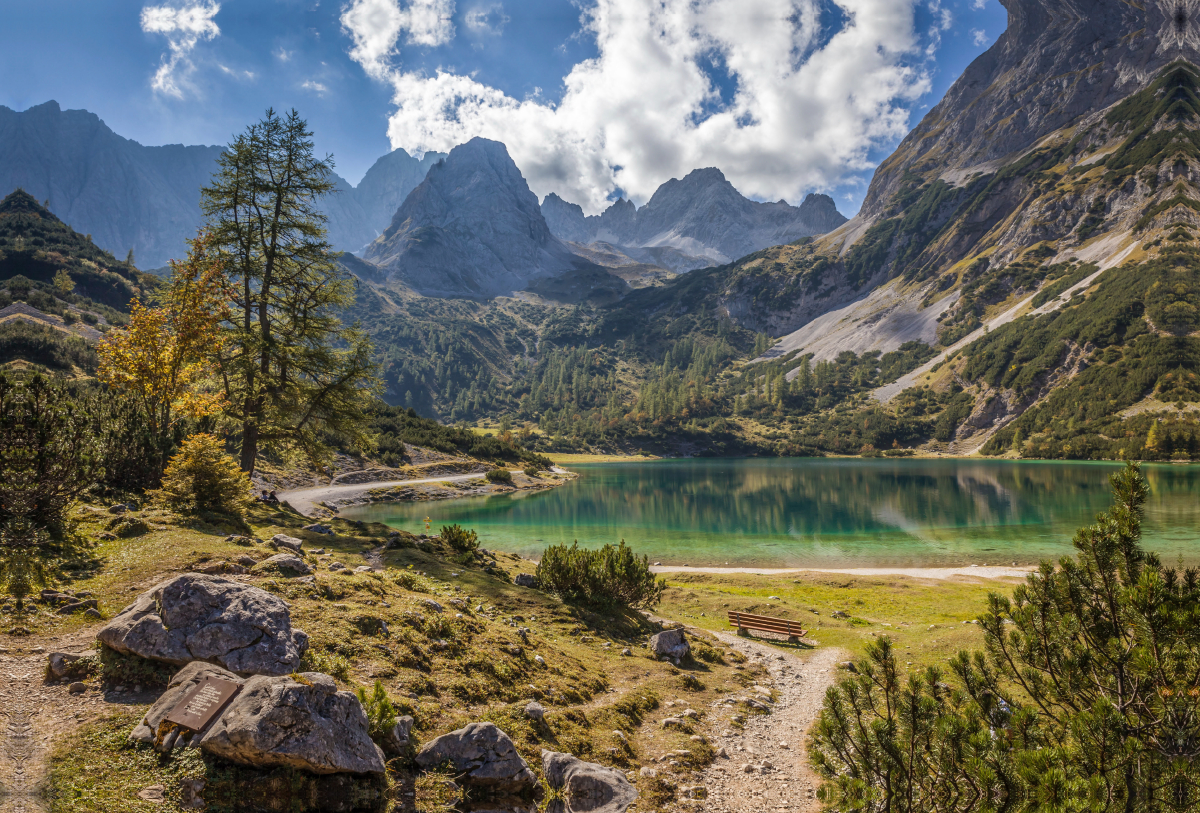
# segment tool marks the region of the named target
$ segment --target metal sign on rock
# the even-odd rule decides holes
[[[198,685],[188,692],[166,717],[166,721],[194,731],[201,731],[222,711],[227,704],[241,689],[241,685],[232,681],[215,677],[208,677]]]

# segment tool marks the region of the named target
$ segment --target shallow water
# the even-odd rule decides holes
[[[477,530],[485,547],[537,556],[547,544],[573,542],[594,546],[623,539],[653,560],[675,565],[770,567],[942,566],[968,564],[1029,564],[1070,553],[1073,533],[1110,505],[1109,475],[1120,468],[1117,464],[961,460],[761,459],[708,459],[578,465],[580,479],[550,491],[428,503],[388,504],[346,509],[343,516],[378,521],[415,533],[422,532],[424,517],[432,517],[434,529],[456,522]],[[1158,551],[1166,563],[1200,561],[1196,530],[1200,514],[1200,467],[1157,465],[1144,467],[1151,490],[1144,529],[1144,547]]]

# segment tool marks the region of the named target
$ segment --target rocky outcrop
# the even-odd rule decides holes
[[[682,628],[662,631],[650,637],[648,644],[651,652],[656,658],[669,660],[677,664],[690,655],[690,645]]]
[[[210,677],[230,681],[244,686],[244,680],[234,673],[215,665],[204,662],[196,661],[187,665],[173,676],[167,688],[149,709],[139,724],[130,734],[129,740],[149,744],[160,742],[160,728],[165,719],[185,697],[191,691]]]
[[[967,170],[996,171],[987,164],[1030,148],[1043,137],[1091,113],[1098,112],[1147,85],[1163,68],[1180,59],[1200,64],[1200,7],[1192,0],[1147,0],[1143,3],[1085,2],[1078,0],[1000,0],[1009,12],[1008,29],[988,51],[975,60],[876,173],[863,205],[862,217],[868,223],[882,214],[910,171],[921,173],[933,165],[952,177],[965,175]]]
[[[832,231],[846,222],[829,196],[810,194],[798,208],[784,202],[766,203],[753,202],[741,195],[717,168],[694,170],[681,180],[673,179],[663,184],[639,211],[631,201],[620,199],[599,216],[585,217],[582,208],[551,193],[544,201],[541,208],[553,233],[562,239],[585,244],[608,243],[627,251],[640,248],[671,248],[692,259],[691,268],[725,263],[761,249]]]
[[[428,742],[415,757],[419,767],[428,770],[445,764],[456,776],[457,781],[487,795],[498,796],[521,796],[533,793],[538,781],[507,735],[492,723],[472,723],[464,728],[449,733]]]
[[[295,670],[307,645],[307,634],[291,627],[289,607],[283,600],[259,588],[211,575],[191,573],[175,577],[142,594],[99,632],[96,637],[105,645],[118,652],[182,666],[193,661],[208,661],[240,674],[283,675]]]
[[[296,676],[273,677],[256,676],[246,680],[240,693],[202,736],[199,746],[202,750],[239,764],[263,768],[290,767],[318,774],[347,773],[382,773],[385,768],[383,753],[369,737],[366,713],[357,698],[350,692],[338,691],[332,678],[321,673],[307,672]]]
[[[572,755],[542,750],[543,773],[547,783],[551,788],[560,792],[565,804],[565,811],[572,813],[623,813],[638,799],[637,789],[619,771],[596,764],[584,762]]]
[[[572,253],[563,242],[551,234],[536,199],[502,143],[476,137],[433,166],[424,181],[408,196],[383,234],[366,249],[363,257],[425,295],[493,297],[523,290],[533,281],[599,268]]]

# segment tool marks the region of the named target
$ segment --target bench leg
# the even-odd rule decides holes
[[[800,644],[800,639],[797,635],[792,635],[788,637],[788,642],[794,644]]]
[[[751,637],[750,631],[747,629],[742,627],[738,627],[737,634],[740,637]]]

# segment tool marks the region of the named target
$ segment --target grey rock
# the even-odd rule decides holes
[[[165,718],[191,690],[210,677],[228,680],[243,686],[245,681],[235,673],[210,663],[195,661],[185,666],[173,676],[167,688],[149,709],[139,724],[130,735],[130,740],[149,744],[155,742],[159,727]]]
[[[536,722],[540,722],[544,719],[546,712],[545,708],[539,703],[535,701],[532,701],[526,705],[524,711],[527,717]]]
[[[597,764],[584,762],[571,755],[543,750],[542,755],[543,772],[547,783],[551,788],[560,791],[570,810],[593,813],[624,813],[638,798],[637,790],[621,772]]]
[[[385,752],[394,755],[402,754],[410,743],[412,730],[414,723],[414,718],[407,715],[397,717],[397,723],[386,733],[383,747]]]
[[[321,673],[301,673],[299,681],[290,676],[255,676],[246,680],[241,691],[203,735],[199,743],[201,750],[239,764],[262,768],[290,767],[318,774],[349,773],[382,773],[385,769],[383,753],[369,737],[366,713],[357,698],[350,692],[339,692],[333,679]]]
[[[312,567],[294,554],[286,553],[280,553],[270,557],[257,565],[252,570],[256,572],[277,572],[284,576],[306,576],[312,573]]]
[[[68,690],[70,694],[75,695],[84,693],[86,690],[86,685],[81,682],[74,682],[69,685]]]
[[[283,600],[257,587],[203,574],[184,574],[164,582],[141,595],[97,633],[97,639],[116,651],[182,666],[194,660],[213,662],[235,672],[246,674],[287,674],[295,669],[308,642],[304,632],[291,628],[289,607]]]
[[[690,654],[690,647],[683,629],[671,629],[652,635],[648,643],[652,654],[657,658],[665,658],[677,664]]]
[[[417,765],[427,770],[447,763],[462,783],[491,795],[505,795],[520,796],[534,791],[538,780],[518,753],[509,736],[492,723],[472,723],[466,727],[434,739],[423,747],[416,757]]]
[[[72,666],[85,657],[84,655],[59,652],[52,652],[47,655],[49,673],[54,677],[60,679],[67,676],[72,670]]]
[[[537,588],[537,580],[535,575],[522,573],[517,575],[514,580],[514,583],[518,586],[528,588]]]
[[[270,541],[271,546],[277,549],[282,548],[301,555],[303,542],[301,539],[289,536],[285,534],[275,534]]]

